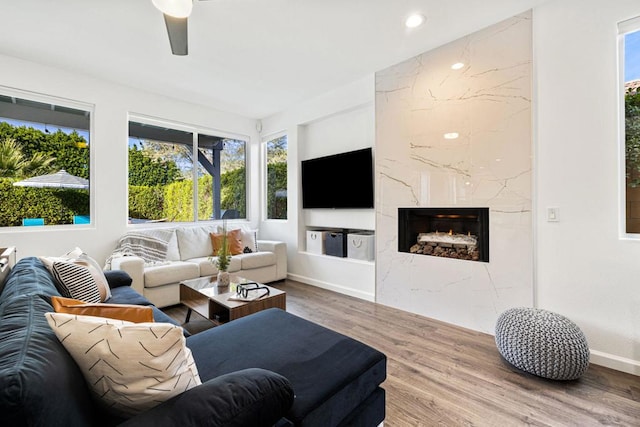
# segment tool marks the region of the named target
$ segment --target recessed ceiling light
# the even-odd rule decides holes
[[[415,28],[423,24],[424,23],[426,18],[423,15],[416,13],[411,15],[406,19],[405,23],[406,27],[411,28]]]
[[[460,136],[459,135],[457,132],[452,132],[448,133],[445,133],[444,136],[445,139],[450,139],[448,140],[456,139]]]
[[[457,62],[451,66],[451,69],[456,70],[458,70],[464,67],[464,63],[460,62]]]

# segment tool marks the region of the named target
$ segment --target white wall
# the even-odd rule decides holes
[[[0,81],[3,87],[69,99],[94,105],[95,112],[92,118],[95,132],[90,141],[92,148],[92,170],[91,180],[94,205],[92,217],[96,224],[88,228],[61,226],[33,227],[19,227],[0,230],[0,246],[16,246],[18,258],[42,255],[60,255],[78,246],[100,262],[104,261],[114,248],[117,240],[128,229],[127,182],[128,113],[135,113],[250,137],[253,142],[257,141],[254,120],[186,103],[140,91],[129,87],[120,86],[5,56],[0,56]],[[253,145],[249,148],[250,156],[250,170],[256,171],[258,167],[257,149]],[[257,186],[257,173],[251,175],[249,186]],[[257,224],[258,212],[251,211],[252,223]],[[252,194],[256,200],[252,206],[257,206],[257,194]]]
[[[330,210],[322,209],[303,210],[299,204],[300,196],[299,168],[301,160],[374,146],[374,132],[375,128],[373,103],[374,95],[373,74],[362,79],[306,102],[263,121],[263,135],[286,130],[289,136],[288,168],[289,180],[289,221],[265,221],[260,225],[264,235],[286,240],[288,248],[288,265],[289,277],[313,285],[373,301],[375,293],[375,269],[373,263],[306,253],[306,227],[331,227],[375,230],[375,210],[351,209]],[[296,194],[290,189],[298,189],[297,197],[292,197]]]
[[[561,0],[548,3],[534,10],[534,63],[537,134],[535,151],[537,199],[537,306],[561,313],[575,321],[585,331],[595,362],[640,375],[640,241],[621,240],[619,232],[621,215],[618,189],[622,174],[619,162],[619,138],[617,32],[618,22],[640,15],[640,3],[636,0]],[[560,221],[556,223],[546,222],[546,209],[549,205],[560,208]]]

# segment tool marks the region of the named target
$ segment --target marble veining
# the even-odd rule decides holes
[[[497,317],[503,310],[515,306],[531,306],[533,289],[532,239],[531,78],[532,73],[531,28],[531,12],[527,12],[376,73],[376,299],[380,303],[484,332],[493,333]],[[426,256],[397,252],[398,207],[458,207],[490,207],[490,258],[488,263]],[[458,62],[465,64],[460,70],[452,70],[451,65]],[[456,133],[458,138],[448,139],[443,135]]]

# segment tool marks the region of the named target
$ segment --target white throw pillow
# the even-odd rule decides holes
[[[213,252],[212,241],[211,243],[210,233],[215,231],[215,226],[201,226],[199,227],[188,227],[178,228],[176,231],[178,245],[180,253],[180,259],[183,260],[211,256]]]
[[[180,254],[178,246],[177,236],[175,230],[171,230],[171,236],[168,242],[167,247],[166,259],[170,261],[180,261]]]
[[[79,366],[87,383],[97,399],[113,412],[121,416],[129,417],[145,411],[201,383],[191,350],[187,347],[182,328],[169,323],[134,323],[107,318],[50,312],[45,314],[48,322],[58,338]]]
[[[241,229],[242,239],[244,251],[248,253],[247,248],[252,252],[258,252],[257,238],[257,234],[258,230],[256,229]]]

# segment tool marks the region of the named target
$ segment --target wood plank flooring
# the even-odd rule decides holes
[[[273,285],[287,292],[287,311],[359,340],[385,353],[388,357],[387,378],[383,385],[386,392],[386,427],[431,426],[640,426],[640,377],[591,364],[583,377],[575,381],[551,381],[520,372],[501,358],[492,336],[289,280]],[[197,332],[211,326],[210,322],[194,314],[186,329]],[[180,305],[164,309],[172,317],[184,322],[186,309]]]

